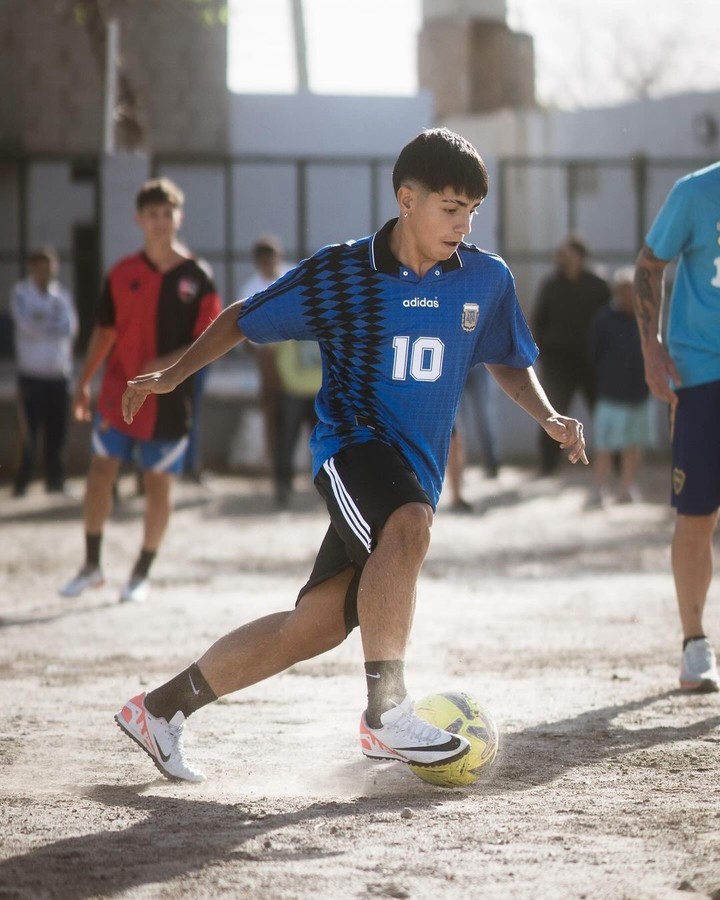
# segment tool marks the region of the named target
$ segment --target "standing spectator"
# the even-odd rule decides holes
[[[254,346],[258,356],[260,383],[260,399],[263,417],[267,458],[274,461],[276,449],[276,429],[278,413],[278,398],[281,385],[275,361],[275,346]],[[241,296],[247,298],[264,290],[289,270],[283,259],[283,251],[282,244],[276,236],[268,234],[259,237],[252,247],[252,256],[255,272],[241,285]]]
[[[206,385],[210,367],[206,366],[193,375],[193,389],[192,402],[193,414],[188,437],[188,444],[182,474],[184,481],[199,484],[205,483],[202,465],[202,429],[201,414]]]
[[[249,297],[264,290],[280,277],[290,270],[291,266],[287,265],[284,259],[284,252],[281,242],[275,235],[267,234],[259,237],[253,245],[251,253],[255,271],[243,284],[241,288],[241,296]]]
[[[647,382],[653,395],[670,404],[672,426],[672,503],[677,513],[672,544],[672,566],[684,639],[679,683],[683,690],[718,691],[718,673],[714,650],[704,631],[703,616],[713,571],[713,541],[720,500],[720,161],[677,180],[647,235],[636,264],[635,307],[640,330]],[[667,337],[662,337],[660,327],[663,298],[663,274],[668,263],[677,257],[678,263],[669,310]]]
[[[322,362],[317,342],[292,340],[269,346],[274,347],[274,362],[277,372],[279,387],[276,403],[276,436],[274,460],[274,476],[275,496],[278,509],[286,508],[293,488],[294,464],[294,455],[303,424],[311,430],[316,425],[315,398],[322,381]]]
[[[587,509],[603,506],[615,455],[619,454],[620,482],[617,497],[618,503],[633,503],[638,497],[636,478],[643,448],[653,446],[653,411],[645,378],[640,338],[634,315],[633,289],[634,267],[626,267],[616,271],[613,282],[613,298],[610,305],[601,309],[596,315],[591,330],[591,352],[596,379],[597,395],[594,419],[594,444],[593,483],[586,505]]]
[[[496,428],[495,409],[492,395],[497,386],[484,364],[470,368],[461,399],[459,413],[452,431],[446,470],[446,481],[450,494],[450,511],[457,513],[472,513],[475,507],[463,496],[464,473],[467,459],[466,437],[472,428],[478,436],[482,454],[485,474],[488,479],[496,479],[499,469],[498,446]]]
[[[69,380],[72,374],[72,344],[78,330],[77,316],[70,295],[58,281],[58,259],[54,249],[48,247],[32,252],[29,261],[29,277],[13,286],[10,302],[10,310],[13,323],[21,418],[22,453],[20,465],[15,477],[13,493],[17,497],[24,495],[33,474],[38,449],[39,435],[42,430],[45,483],[47,492],[63,492],[65,487],[64,454],[67,430],[69,399]]]
[[[463,495],[463,479],[465,467],[465,456],[464,439],[455,422],[451,435],[447,460],[445,481],[450,493],[450,511],[454,513],[473,513],[473,506]]]
[[[461,401],[460,416],[464,432],[467,436],[473,431],[477,436],[481,450],[483,469],[486,477],[490,479],[497,478],[500,466],[496,403],[497,386],[484,365],[472,367],[469,373]]]
[[[576,392],[581,392],[591,412],[595,402],[595,387],[592,363],[589,357],[589,339],[591,324],[597,311],[610,301],[610,289],[606,282],[586,268],[588,252],[585,242],[571,235],[556,250],[556,271],[542,283],[536,303],[532,321],[533,333],[539,349],[542,382],[552,405],[556,408],[568,409]],[[540,475],[550,475],[557,469],[559,456],[557,444],[542,430],[539,437]]]
[[[192,413],[192,379],[185,383],[180,391],[166,397],[156,397],[130,425],[123,420],[119,402],[129,379],[138,371],[153,372],[174,363],[220,312],[220,300],[207,271],[176,238],[182,222],[184,195],[174,183],[164,178],[146,182],[136,196],[136,221],[144,237],[143,250],[118,262],[109,273],[73,402],[76,419],[90,420],[90,387],[93,377],[107,358],[92,435],[92,457],[86,485],[84,516],[86,556],[83,567],[61,590],[62,596],[73,597],[104,582],[100,559],[103,528],[112,506],[112,491],[122,461],[134,461],[142,469],[145,500],[144,534],[141,551],[119,600],[141,602],[149,591],[149,573],[171,515],[171,480],[182,471]]]

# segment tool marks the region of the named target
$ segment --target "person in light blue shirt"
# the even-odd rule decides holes
[[[322,385],[315,401],[318,420],[311,439],[315,485],[326,502],[331,522],[309,577],[292,609],[250,622],[216,642],[199,660],[155,690],[130,699],[115,718],[120,727],[147,752],[166,777],[197,781],[204,776],[185,761],[180,740],[185,718],[204,705],[330,649],[360,626],[369,699],[360,721],[360,747],[365,756],[430,766],[462,757],[470,748],[464,738],[429,725],[416,714],[404,682],[404,659],[413,616],[419,574],[429,546],[433,514],[442,485],[452,427],[465,380],[471,366],[485,364],[501,387],[568,452],[570,461],[587,463],[581,422],[559,415],[549,402],[531,367],[537,352],[516,296],[513,277],[503,260],[465,241],[488,187],[487,168],[471,143],[444,128],[422,132],[401,151],[392,174],[399,215],[371,236],[321,249],[261,293],[228,308],[173,367],[131,380],[122,401],[124,418],[130,422],[149,394],[170,392],[190,374],[247,338],[260,343],[294,340],[316,340],[322,357]]]
[[[718,691],[718,675],[715,654],[703,627],[703,615],[713,570],[712,542],[720,506],[720,162],[681,178],[674,184],[648,233],[636,264],[635,309],[641,336],[646,379],[652,394],[670,405],[672,428],[672,503],[677,513],[672,545],[672,565],[684,638],[680,680],[682,690]],[[660,333],[665,268],[675,258],[678,262],[670,303],[666,336]]]

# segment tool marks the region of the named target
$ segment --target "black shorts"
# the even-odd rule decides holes
[[[678,513],[691,516],[705,516],[714,513],[720,505],[720,380],[677,390],[678,399],[672,429],[672,504]]]
[[[346,593],[345,624],[348,635],[358,624],[357,607],[357,593],[361,572],[377,543],[378,536],[389,516],[399,507],[409,503],[431,503],[414,472],[395,449],[377,439],[345,448],[324,463],[315,480],[315,486],[326,502],[331,522],[320,548],[310,577],[298,595],[298,602],[310,589],[351,567],[356,571]]]

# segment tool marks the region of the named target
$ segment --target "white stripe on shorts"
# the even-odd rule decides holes
[[[164,471],[172,467],[175,463],[185,452],[189,443],[189,436],[186,435],[173,444],[169,452],[162,456],[158,462],[152,466],[152,471]]]
[[[109,454],[103,443],[99,432],[97,429],[93,429],[91,440],[92,452],[96,455],[108,458]]]
[[[323,463],[323,467],[329,477],[334,495],[339,505],[341,513],[353,532],[370,554],[372,548],[371,527],[364,519],[341,480],[335,467],[334,458],[330,458]]]

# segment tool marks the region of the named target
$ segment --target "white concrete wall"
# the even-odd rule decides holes
[[[431,95],[425,92],[416,97],[365,97],[321,95],[304,93],[289,95],[263,95],[235,94],[230,96],[230,152],[273,156],[296,155],[319,156],[396,156],[400,148],[424,127],[433,126],[433,108]]]
[[[411,98],[336,96],[302,93],[290,95],[230,94],[230,153],[256,156],[258,161],[236,167],[233,173],[233,245],[237,251],[248,252],[259,234],[270,232],[281,238],[289,260],[297,260],[326,244],[364,236],[396,213],[391,179],[392,163],[402,147],[424,128],[433,126],[432,98],[427,92]],[[298,232],[297,171],[293,165],[278,162],[291,157],[308,160],[306,207],[307,236],[304,244]],[[369,158],[380,161],[376,194],[371,198],[370,168],[362,161]],[[233,277],[237,286],[252,272],[249,264],[238,264]],[[340,159],[341,165],[323,162],[329,158]],[[372,215],[373,200],[378,213]]]
[[[711,115],[720,127],[720,92],[697,92],[658,99],[637,101],[620,106],[567,112],[548,110],[501,110],[491,114],[452,118],[442,123],[463,134],[476,144],[482,154],[504,156],[604,156],[625,157],[640,153],[651,157],[686,156],[720,153],[720,143],[703,144],[698,133],[699,116]]]

